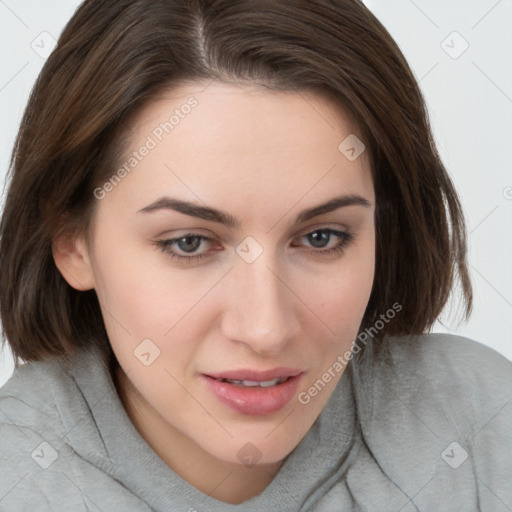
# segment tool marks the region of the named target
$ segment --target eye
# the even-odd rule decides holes
[[[162,252],[170,256],[184,262],[189,262],[210,256],[212,251],[204,251],[194,254],[199,248],[213,244],[214,239],[195,233],[188,233],[179,237],[166,240],[158,240],[152,243],[159,247]],[[329,228],[323,228],[310,232],[299,237],[298,240],[305,239],[312,245],[313,249],[306,251],[317,255],[330,255],[340,253],[354,240],[355,234],[336,230]],[[336,243],[332,244],[333,239]],[[329,245],[333,246],[326,249]]]
[[[352,233],[340,231],[330,228],[323,228],[308,233],[299,237],[299,239],[306,239],[309,244],[315,249],[307,252],[323,255],[326,255],[340,253],[354,240],[355,235]],[[334,237],[334,246],[332,243]],[[332,246],[326,249],[329,245]]]
[[[157,240],[155,243],[164,253],[179,260],[191,261],[192,260],[198,260],[209,255],[206,251],[206,253],[192,254],[201,246],[203,242],[212,242],[212,239],[203,235],[192,233],[188,233],[176,238],[165,240]],[[186,255],[178,253],[175,248],[176,248]]]

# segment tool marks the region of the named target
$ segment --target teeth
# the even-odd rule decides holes
[[[270,387],[278,384],[287,380],[287,377],[281,377],[283,378],[278,378],[271,380],[259,382],[257,381],[242,380],[226,379],[221,379],[221,381],[243,386],[248,387]]]

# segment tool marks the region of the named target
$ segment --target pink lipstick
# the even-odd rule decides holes
[[[241,414],[256,415],[270,414],[283,408],[295,395],[303,372],[297,369],[282,367],[262,371],[249,369],[235,370],[201,375],[209,390],[223,403]]]

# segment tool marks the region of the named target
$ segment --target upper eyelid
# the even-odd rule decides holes
[[[338,237],[340,237],[337,232],[353,236],[353,233],[349,230],[345,228],[335,228],[327,226],[323,226],[321,227],[317,227],[312,229],[308,229],[295,236],[294,239],[303,237],[312,233],[319,231],[331,231],[331,235]],[[214,237],[212,237],[190,231],[178,236],[165,239],[161,240],[163,242],[171,242],[175,243],[184,238],[191,237],[195,238],[195,237],[199,238],[203,241],[211,242],[215,242],[218,240]]]
[[[162,251],[169,252],[171,256],[188,261],[195,261],[209,256],[212,251],[186,253],[180,254],[181,249],[176,247],[176,243],[187,236],[192,238],[196,237],[201,239],[201,242],[206,241],[209,243],[217,241],[218,239],[190,231],[178,237],[156,241],[152,243],[160,247]],[[328,249],[321,249],[317,250],[313,248],[312,253],[320,254],[330,253],[334,251],[338,252],[343,251],[345,246],[351,244],[357,235],[351,230],[344,229],[342,230],[324,226],[317,228],[310,229],[294,237],[293,240],[306,236],[317,231],[329,231],[329,235],[333,235],[341,240],[335,247]],[[173,246],[173,249],[166,248],[166,246]]]
[[[294,238],[300,237],[317,231],[328,230],[351,233],[353,231],[347,227],[349,226],[337,226],[333,227],[332,225],[318,223],[316,226],[311,226],[306,229],[299,231],[299,234],[295,235],[294,234]],[[177,240],[190,236],[200,237],[213,241],[217,240],[218,238],[214,236],[209,236],[191,229],[189,230],[183,230],[183,234],[177,236],[161,238],[166,241]]]

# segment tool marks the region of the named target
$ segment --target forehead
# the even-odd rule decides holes
[[[364,193],[373,202],[373,190],[368,152],[364,151],[355,159],[346,151],[348,146],[364,142],[358,127],[349,114],[341,106],[322,96],[309,92],[276,91],[257,85],[195,82],[181,85],[163,92],[132,118],[126,153],[118,165],[128,169],[122,181],[108,197],[126,200],[141,209],[147,202],[167,193],[193,200],[199,199],[219,204],[227,201],[234,206],[237,201],[248,210],[255,203],[278,201],[291,207],[307,194],[323,198],[337,190],[342,193]]]
[[[182,142],[186,138],[189,144],[196,143],[198,152],[203,148],[220,153],[227,149],[230,153],[243,154],[256,152],[260,144],[264,144],[266,149],[285,150],[290,143],[303,142],[309,148],[322,142],[322,146],[333,145],[337,148],[340,136],[358,133],[359,129],[349,112],[340,104],[319,94],[308,91],[277,91],[257,84],[225,83],[214,81],[185,83],[162,92],[158,97],[145,106],[132,121],[131,140],[140,139],[150,133],[159,143],[171,144],[173,139]]]

